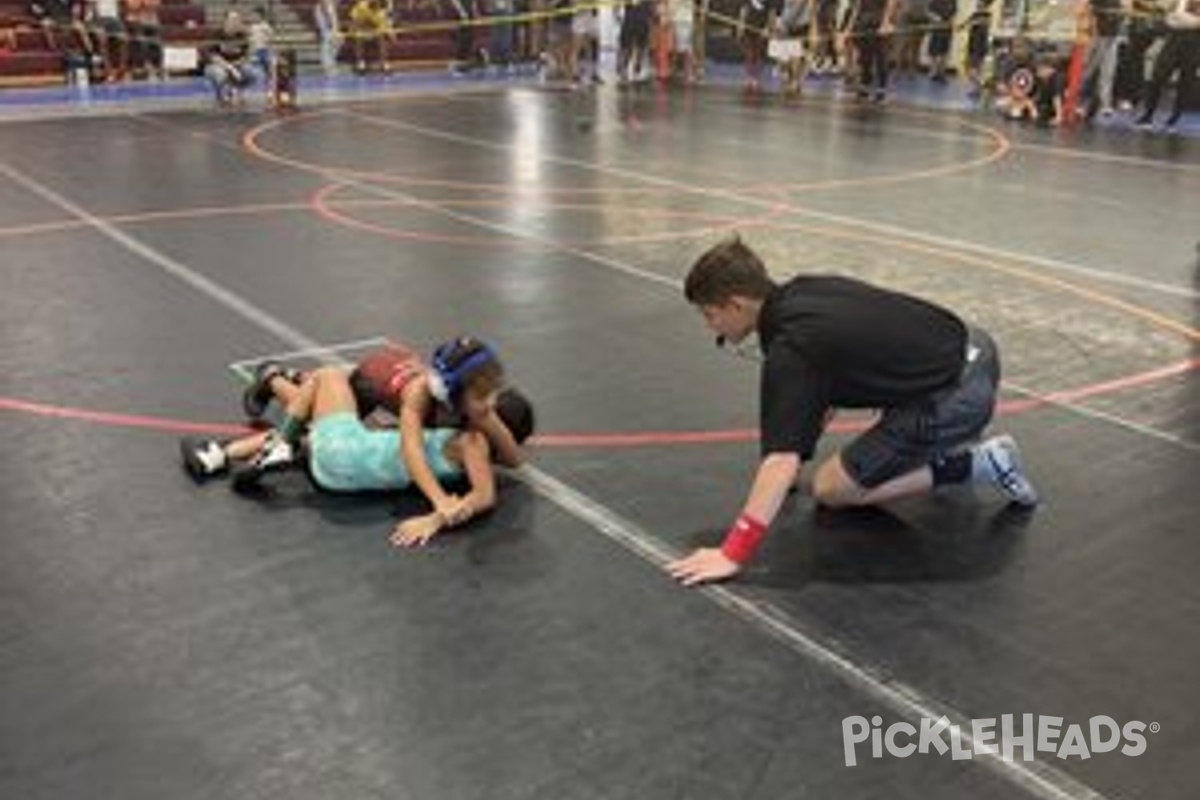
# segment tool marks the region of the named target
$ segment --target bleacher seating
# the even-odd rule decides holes
[[[64,81],[64,53],[52,50],[39,24],[29,11],[30,0],[0,0],[0,85],[37,82],[50,83]],[[429,0],[414,2],[397,2],[394,16],[397,34],[387,47],[389,62],[401,66],[406,62],[450,62],[455,56],[454,29],[446,24],[456,21],[451,4]],[[221,21],[219,9],[209,11],[202,0],[164,0],[159,12],[164,45],[191,46],[218,38]],[[315,0],[283,0],[310,31],[315,31],[313,12]],[[354,47],[347,37],[338,59],[347,65],[354,62]],[[349,31],[350,0],[341,3],[342,31]],[[475,27],[473,33],[476,46],[485,45],[488,33],[485,27]],[[79,49],[78,41],[67,41],[67,49]],[[421,29],[421,26],[443,23],[434,29]],[[5,31],[13,31],[11,45]]]
[[[64,51],[52,49],[38,21],[30,11],[30,0],[0,0],[0,86],[16,84],[20,85],[61,82],[65,79]],[[164,46],[179,43],[192,43],[213,38],[215,32],[208,28],[206,10],[199,0],[164,0],[159,12]],[[82,51],[81,43],[75,37],[64,33],[61,47],[68,51]]]

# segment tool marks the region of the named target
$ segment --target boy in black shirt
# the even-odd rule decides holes
[[[1032,97],[1036,112],[1035,121],[1042,127],[1057,126],[1062,123],[1063,97],[1065,90],[1065,76],[1058,63],[1058,59],[1052,56],[1046,56],[1039,60],[1035,69],[1035,79]]]
[[[757,330],[763,355],[760,394],[762,460],[744,509],[719,548],[704,548],[668,565],[668,571],[686,585],[732,577],[753,554],[806,461],[810,460],[828,419],[836,408],[876,408],[882,413],[874,425],[819,466],[813,480],[813,495],[819,503],[831,507],[873,505],[947,485],[989,481],[1012,502],[1029,507],[1037,503],[1036,491],[1024,475],[1015,441],[1003,435],[971,446],[993,416],[1000,370],[996,346],[986,332],[966,324],[951,312],[923,300],[842,277],[802,276],[777,286],[755,253],[737,238],[713,247],[694,264],[684,286],[688,301],[699,308],[720,342],[738,343]]]
[[[1062,122],[1063,96],[1065,89],[1065,79],[1055,56],[1047,54],[1038,57],[1032,70],[1027,67],[1021,67],[1014,71],[1009,81],[1009,94],[1006,105],[1007,115],[1012,119],[1033,122],[1041,127],[1059,126]]]

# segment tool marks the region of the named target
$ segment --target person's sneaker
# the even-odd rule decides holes
[[[297,370],[284,367],[277,362],[267,361],[259,364],[255,369],[253,381],[245,389],[243,395],[243,410],[250,419],[260,419],[265,413],[274,396],[270,381],[277,377],[282,377],[293,383],[299,384],[302,374]]]
[[[180,450],[183,463],[190,476],[197,482],[201,482],[224,473],[228,469],[229,463],[223,447],[219,441],[194,437],[184,437],[180,442]]]
[[[252,492],[259,488],[261,479],[264,475],[289,469],[295,464],[295,448],[276,433],[272,433],[266,439],[257,454],[247,462],[233,469],[232,480],[232,488],[236,491],[242,493]]]
[[[1000,435],[986,440],[972,448],[972,474],[976,481],[986,480],[992,484],[1013,503],[1026,507],[1032,507],[1038,504],[1038,496],[1035,488],[1025,475],[1018,446],[1010,435]]]
[[[1152,130],[1154,126],[1153,117],[1147,114],[1143,114],[1133,121],[1134,127],[1140,130]]]

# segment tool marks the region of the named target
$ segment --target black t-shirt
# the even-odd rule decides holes
[[[1103,37],[1113,37],[1119,35],[1122,11],[1120,0],[1091,0],[1090,4],[1095,21],[1096,34]]]
[[[648,26],[653,14],[653,3],[649,0],[637,0],[625,6],[624,12],[623,23],[639,30]]]
[[[977,8],[969,15],[969,27],[968,50],[970,54],[981,59],[986,55],[990,30],[991,18],[990,8]]]
[[[887,0],[857,0],[857,14],[855,18],[854,27],[857,32],[874,32],[882,24],[888,5]]]
[[[1034,86],[1030,94],[1038,110],[1039,118],[1044,121],[1048,121],[1053,118],[1055,111],[1055,102],[1057,98],[1061,97],[1065,89],[1065,80],[1061,71],[1056,70],[1048,75],[1035,75]]]
[[[967,338],[966,325],[951,312],[923,300],[839,276],[800,276],[773,290],[764,303],[759,317],[758,332],[764,359],[761,376],[760,419],[763,454],[794,451],[808,461],[821,434],[826,413],[830,408],[891,408],[905,406],[950,385],[961,374]]]
[[[216,52],[229,62],[239,62],[248,55],[249,47],[247,37],[243,31],[233,33],[222,33],[219,37],[216,44]]]

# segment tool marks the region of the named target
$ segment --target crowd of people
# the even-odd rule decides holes
[[[1142,0],[1125,7],[1119,0],[1090,0],[1082,9],[1078,38],[1066,52],[1062,47],[1038,47],[1029,40],[1018,39],[999,53],[997,63],[1000,91],[997,106],[1007,116],[1045,126],[1054,126],[1136,111],[1135,125],[1144,128],[1154,128],[1159,104],[1168,83],[1176,81],[1172,111],[1160,122],[1168,130],[1175,127],[1195,95],[1196,74],[1200,64],[1200,4],[1186,0],[1167,0],[1163,4]],[[1154,56],[1148,65],[1148,53]]]
[[[61,54],[68,76],[78,72],[102,81],[115,82],[136,78],[160,79],[164,76],[162,28],[160,17],[161,0],[32,0],[27,13],[41,29],[47,50]],[[8,37],[15,42],[15,31],[8,31]]]
[[[797,94],[806,75],[840,73],[857,99],[884,102],[895,72],[913,77],[925,73],[932,85],[947,84],[957,65],[968,84],[968,97],[992,103],[1004,115],[1044,125],[1067,124],[1064,113],[1075,113],[1083,121],[1141,109],[1137,124],[1150,126],[1164,89],[1175,81],[1174,106],[1164,125],[1173,127],[1194,97],[1196,74],[1200,64],[1200,4],[1190,0],[1078,0],[1070,37],[1036,36],[1031,25],[997,28],[999,10],[994,0],[975,0],[968,10],[954,0],[794,0],[743,0],[734,25],[744,58],[746,89],[761,91],[766,61],[775,60],[782,92]]]
[[[485,68],[507,74],[525,68],[574,85],[603,82],[599,65],[601,15],[612,13],[617,49],[615,81],[622,84],[659,80],[693,84],[704,80],[710,42],[733,42],[742,58],[746,91],[763,92],[772,69],[780,92],[799,96],[807,79],[840,74],[849,92],[863,101],[885,102],[896,74],[926,78],[936,88],[959,74],[966,82],[969,97],[990,104],[1007,117],[1048,126],[1113,115],[1137,113],[1136,124],[1152,127],[1167,86],[1175,85],[1173,106],[1160,124],[1172,128],[1194,98],[1200,59],[1200,0],[1076,0],[1071,36],[1035,36],[1036,25],[997,25],[1003,10],[990,0],[864,0],[399,0],[314,0],[309,21],[319,37],[321,66],[327,75],[336,75],[347,56],[356,73],[389,72],[398,33],[445,36],[456,74]],[[85,67],[94,80],[116,81],[164,76],[160,0],[34,0],[31,9],[51,49],[62,52],[67,69]],[[246,86],[276,86],[282,64],[267,8],[233,5],[200,49],[201,66],[221,104],[235,103]]]
[[[864,101],[885,102],[894,75],[925,75],[934,86],[948,83],[956,73],[967,82],[969,97],[991,103],[1006,116],[1047,125],[1064,124],[1063,110],[1074,110],[1083,120],[1141,109],[1140,123],[1150,125],[1166,85],[1177,84],[1175,105],[1165,124],[1175,124],[1192,95],[1200,59],[1200,4],[1193,0],[1077,0],[1069,35],[1039,35],[1030,19],[998,25],[1003,10],[995,0],[917,0],[620,0],[613,2],[578,2],[574,0],[423,0],[444,7],[457,24],[453,32],[456,73],[484,67],[506,70],[533,63],[547,76],[579,85],[602,81],[598,63],[599,16],[611,9],[617,34],[616,82],[623,84],[656,80],[693,84],[704,80],[707,44],[716,37],[734,41],[742,57],[747,91],[760,92],[769,83],[767,71],[775,71],[782,92],[797,96],[810,76],[842,75],[850,92]],[[338,46],[349,38],[357,71],[388,70],[388,43],[421,0],[396,8],[387,0],[356,0],[339,10],[335,0],[318,0],[314,16],[322,37],[323,65],[335,72]],[[1078,81],[1071,83],[1072,61]]]

